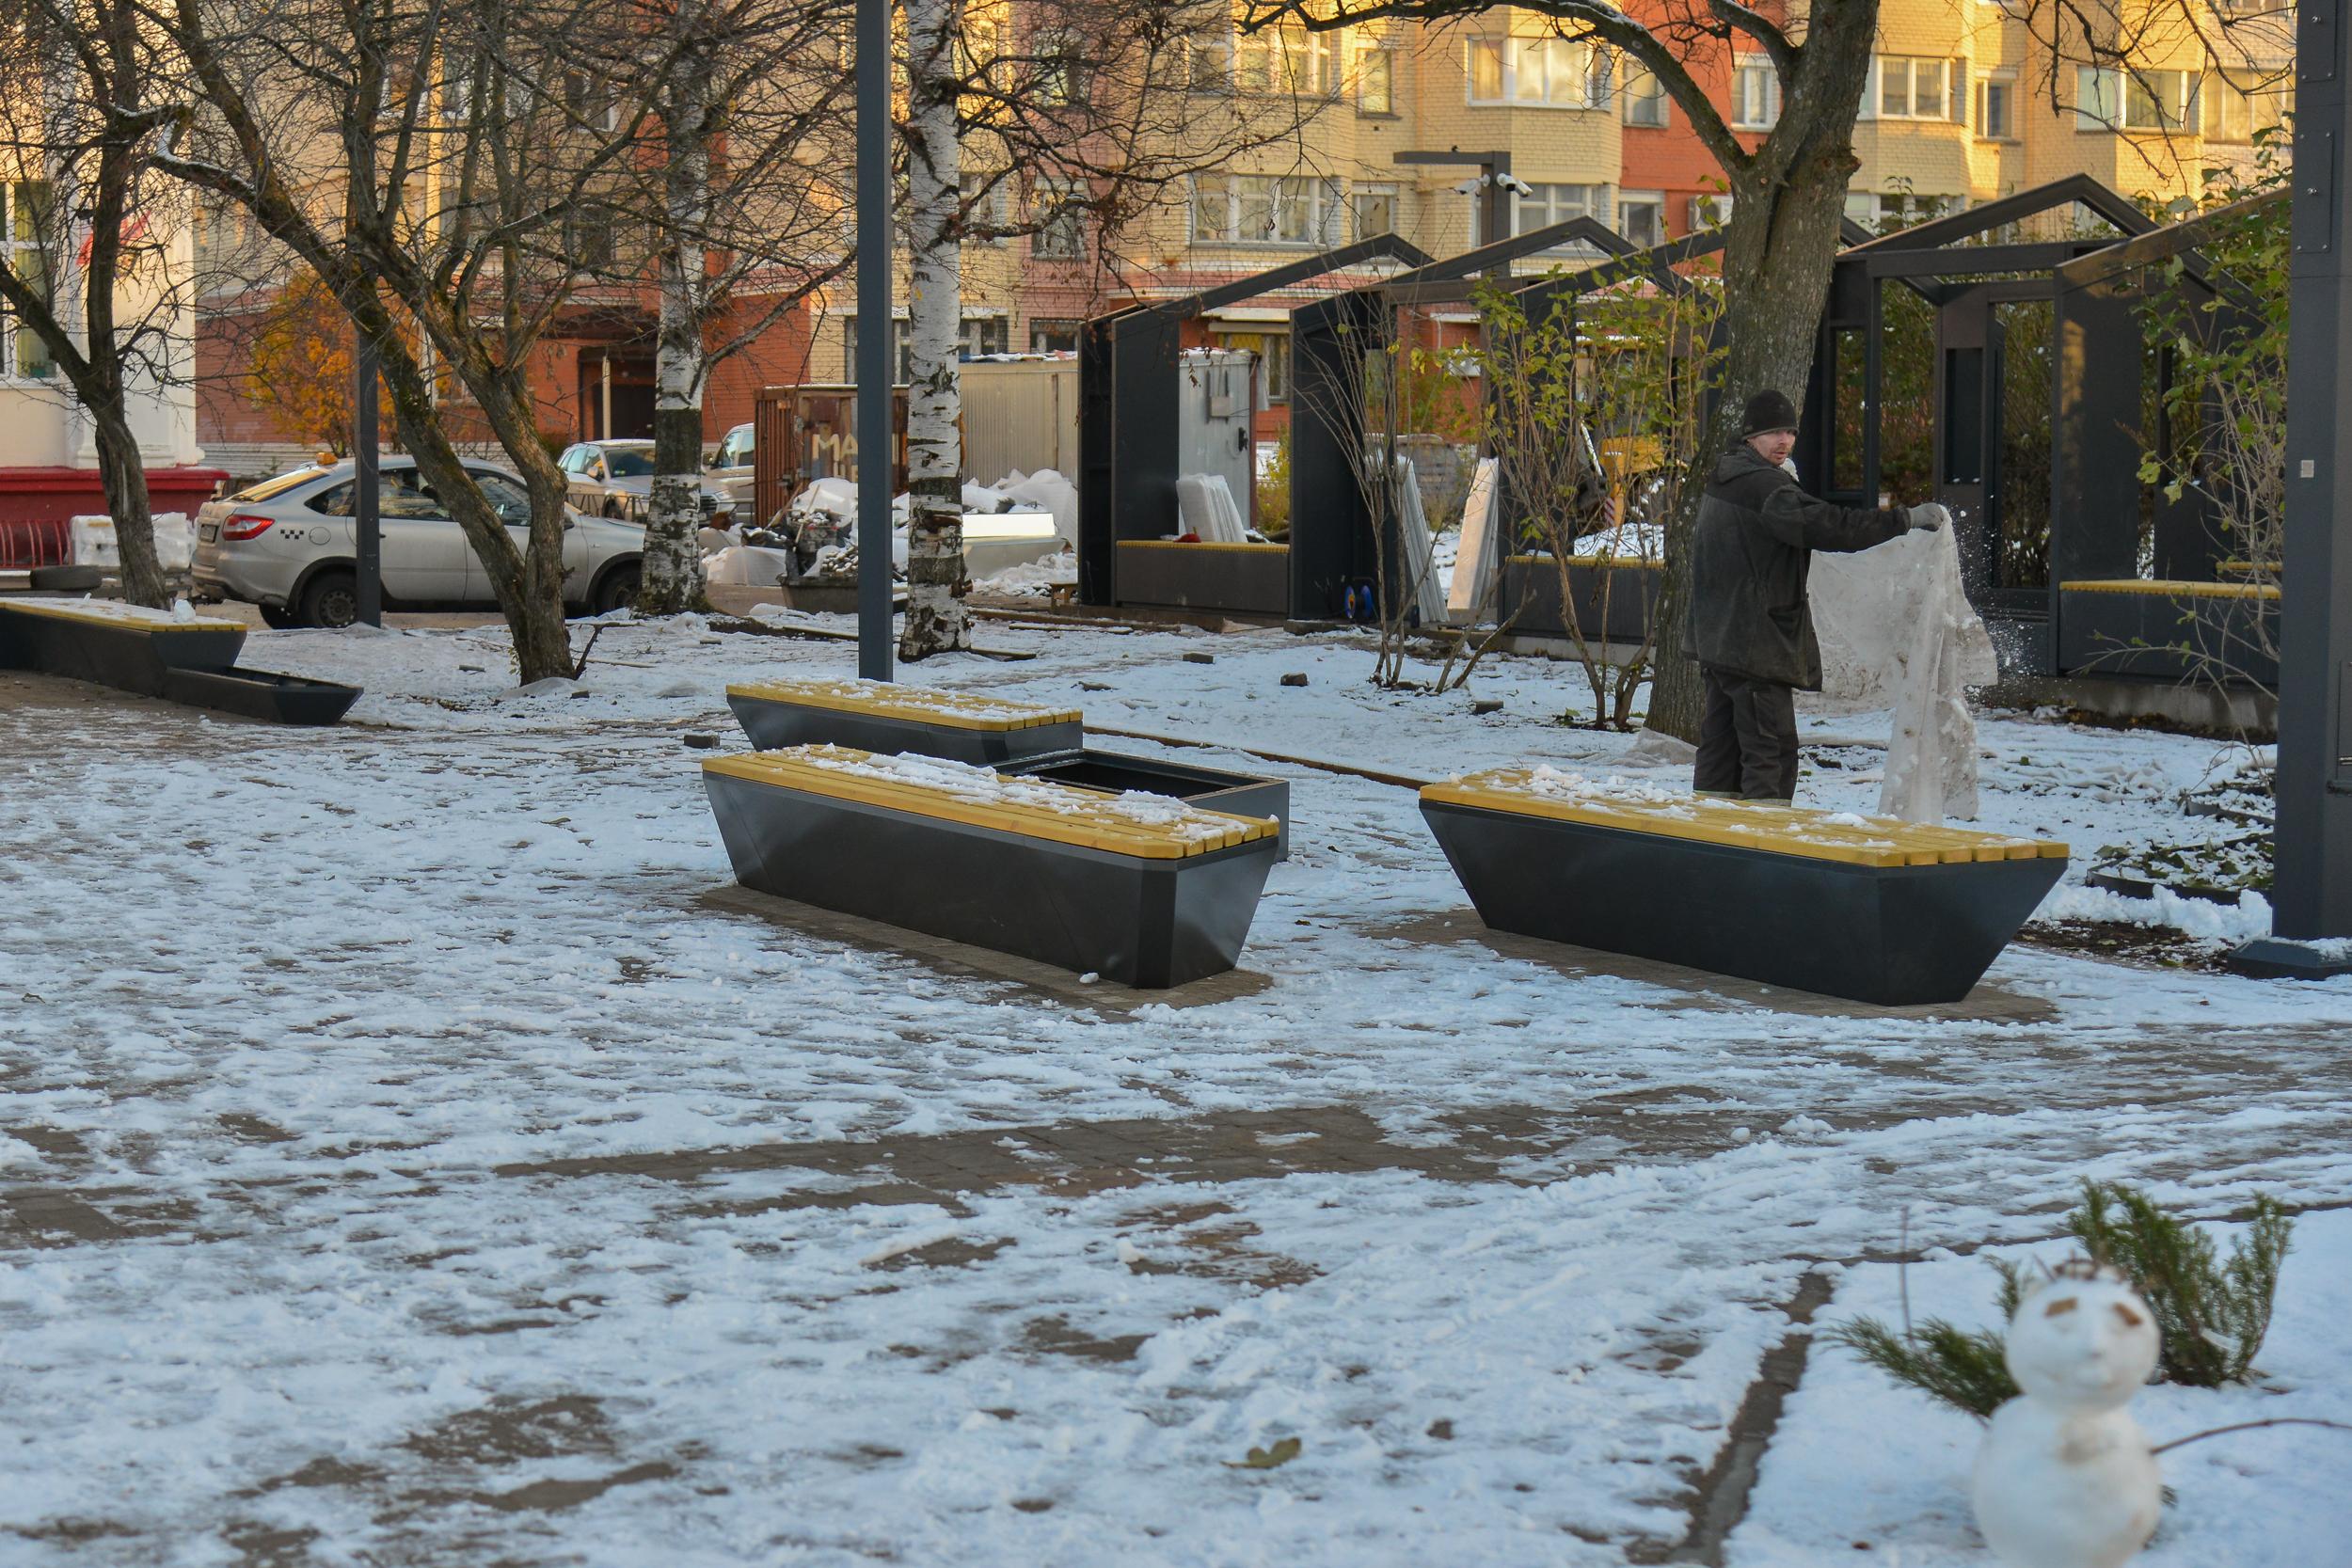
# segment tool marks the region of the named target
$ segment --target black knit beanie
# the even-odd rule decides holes
[[[1798,424],[1797,412],[1789,399],[1777,389],[1766,388],[1756,393],[1747,402],[1740,434],[1742,440],[1765,434],[1782,431],[1793,432]]]

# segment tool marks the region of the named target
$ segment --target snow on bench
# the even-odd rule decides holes
[[[1614,828],[1675,838],[1869,866],[1916,865],[2068,857],[2071,849],[2062,843],[1911,823],[1899,819],[1709,798],[1617,779],[1597,782],[1546,766],[1489,770],[1426,786],[1423,800]]]
[[[857,679],[813,679],[736,684],[726,688],[727,701],[755,746],[764,750],[812,744],[835,744],[874,752],[914,752],[975,764],[994,764],[1078,750],[1083,740],[1082,716],[1076,708],[1046,706],[979,694]]]

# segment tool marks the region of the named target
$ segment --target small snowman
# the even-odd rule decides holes
[[[2126,1407],[2157,1364],[2158,1334],[2151,1310],[2118,1272],[2078,1259],[2063,1265],[2021,1301],[2007,1333],[2005,1359],[2023,1395],[2001,1405],[1993,1417],[1974,1466],[1973,1502],[1979,1528],[1997,1558],[2013,1568],[2119,1568],[2143,1547],[2158,1525],[2161,1477],[2150,1445]]]

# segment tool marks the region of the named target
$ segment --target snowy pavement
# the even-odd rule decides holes
[[[722,700],[727,680],[850,671],[847,642],[718,631],[694,623],[607,628],[579,692],[507,693],[501,630],[255,634],[246,662],[366,685],[349,721],[329,732],[260,727],[32,677],[0,675],[0,1561],[145,1563],[645,1562],[1621,1563],[1716,1549],[1704,1523],[1750,1386],[1820,1292],[1916,1246],[2042,1239],[2085,1175],[2136,1180],[2201,1214],[2226,1215],[2260,1189],[2299,1207],[2352,1200],[2352,983],[2299,988],[2014,947],[1958,1007],[1864,1008],[1489,935],[1469,909],[1405,787],[1292,764],[1295,830],[1234,977],[1166,995],[1099,987],[767,902],[734,890],[684,734],[743,745]],[[1490,659],[1469,694],[1375,692],[1367,647],[1345,636],[1051,629],[993,621],[981,644],[1031,658],[935,660],[910,679],[1084,707],[1091,723],[1417,778],[1525,761],[1628,772],[1628,739],[1550,723],[1583,689],[1573,666]],[[2098,847],[2179,828],[2170,795],[2227,762],[2211,742],[1989,720],[1984,825]],[[1870,809],[1886,716],[1809,717],[1808,802]],[[1793,1562],[1784,1513],[1807,1494],[1767,1464],[1755,1528],[1731,1535],[1728,1561]],[[2296,1531],[2196,1560],[2228,1568],[2315,1560]],[[2324,1448],[2272,1484],[2342,1487],[2352,1452]],[[2053,909],[2104,913],[2111,900],[2074,889]]]

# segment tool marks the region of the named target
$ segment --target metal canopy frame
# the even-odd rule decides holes
[[[1534,308],[1561,295],[1581,296],[1642,276],[1667,289],[1685,287],[1673,266],[1721,248],[1725,236],[1719,227],[1642,249],[1590,216],[1581,216],[1478,247],[1293,310],[1293,366],[1291,609],[1295,620],[1327,619],[1336,614],[1348,584],[1375,578],[1378,559],[1400,560],[1398,539],[1375,540],[1357,468],[1367,435],[1349,370],[1350,340],[1368,332],[1385,310],[1468,302],[1501,266],[1567,244],[1583,243],[1601,252],[1601,259],[1575,269],[1518,281],[1505,291]],[[1405,584],[1390,581],[1391,596],[1402,594]]]
[[[1156,539],[1174,531],[1179,457],[1179,359],[1182,325],[1211,311],[1372,261],[1391,260],[1417,268],[1430,262],[1426,253],[1391,232],[1324,251],[1212,288],[1170,299],[1137,303],[1087,321],[1079,345],[1080,434],[1078,598],[1090,606],[1118,603],[1117,561],[1119,541]]]
[[[1883,284],[1900,282],[1937,310],[1930,461],[1935,492],[1965,507],[1963,562],[1972,596],[1995,627],[2008,662],[2028,673],[2058,674],[2059,582],[2139,575],[2138,441],[2144,381],[2137,268],[2179,256],[2189,282],[2210,293],[2243,290],[2193,255],[2202,218],[2160,229],[2120,195],[2085,175],[2071,177],[1849,247],[1836,262],[1795,458],[1809,488],[1850,504],[1875,504],[1882,483],[1881,416],[1885,406]],[[2038,590],[1996,587],[2000,356],[1997,331],[1964,319],[1973,302],[1984,306],[2046,300],[2052,311],[2050,555],[2047,584]],[[2193,499],[2160,504],[2157,520],[2158,576],[2210,577],[2217,556]],[[2010,224],[2076,203],[2110,223],[2121,235],[1979,245],[1964,243]],[[1857,341],[1863,357],[1859,464],[1841,464],[1837,414],[1840,346]],[[2110,503],[2118,494],[2136,498],[2129,508]]]

